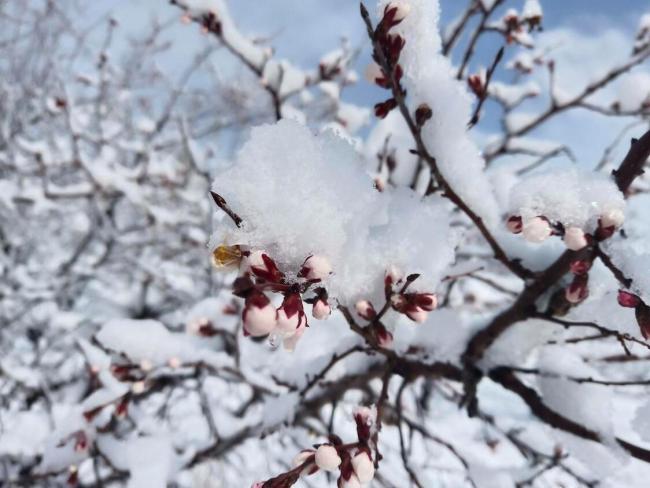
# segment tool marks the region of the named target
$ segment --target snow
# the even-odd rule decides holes
[[[618,94],[617,98],[620,105],[620,109],[624,111],[633,111],[641,109],[644,105],[650,103],[650,74],[642,72],[629,73],[621,79],[618,85]]]
[[[623,196],[609,176],[601,174],[573,168],[575,169],[561,169],[533,175],[526,177],[512,189],[510,196],[510,214],[519,215],[526,221],[537,216],[544,216],[551,220],[560,222],[566,226],[573,226],[580,227],[589,233],[596,228],[598,219],[603,212],[616,209],[623,210],[625,206]]]
[[[501,102],[507,108],[513,108],[518,105],[524,100],[528,98],[534,97],[539,95],[541,90],[537,82],[530,79],[528,82],[516,84],[508,84],[497,81],[491,81],[488,87],[488,94]]]
[[[155,320],[113,319],[104,324],[96,335],[97,341],[110,350],[125,354],[129,359],[136,363],[146,359],[156,366],[166,366],[170,360],[177,359],[184,363],[192,363],[204,361],[217,367],[230,362],[223,353],[211,351],[205,347],[197,347],[198,343],[184,333],[172,333],[161,323]]]
[[[407,40],[400,57],[400,64],[404,71],[403,84],[408,94],[407,101],[412,114],[421,103],[426,103],[433,110],[433,118],[423,126],[422,135],[428,150],[435,158],[441,172],[455,192],[490,225],[495,224],[498,218],[497,206],[492,189],[484,172],[485,164],[475,143],[468,134],[467,125],[470,119],[473,100],[463,83],[455,79],[455,74],[449,59],[440,53],[441,41],[438,31],[439,17],[439,5],[437,0],[411,0],[409,4],[411,8],[409,15],[390,31],[401,35]],[[378,5],[381,13],[388,0],[381,0]]]
[[[633,241],[629,242],[621,239],[617,239],[607,244],[605,249],[615,265],[622,271],[624,275],[632,280],[632,290],[640,296],[646,304],[650,304],[650,275],[647,270],[650,269],[650,253],[647,252],[647,245],[645,242]]]
[[[422,198],[407,189],[379,193],[374,189],[372,179],[364,172],[361,159],[350,144],[328,131],[316,136],[307,128],[292,121],[281,121],[277,124],[258,127],[252,130],[250,139],[243,147],[232,166],[216,175],[213,187],[243,219],[244,224],[239,230],[229,220],[224,222],[210,240],[212,248],[222,243],[245,245],[266,250],[283,271],[296,274],[304,260],[311,254],[322,254],[331,261],[334,273],[326,282],[330,295],[346,303],[351,303],[360,297],[369,298],[383,287],[383,276],[387,267],[392,264],[404,269],[406,273],[423,273],[413,287],[435,289],[444,269],[453,260],[454,234],[450,233],[446,204],[438,198]]]
[[[523,7],[521,16],[525,19],[535,18],[538,17],[542,17],[543,13],[541,4],[540,4],[539,0],[526,0]]]

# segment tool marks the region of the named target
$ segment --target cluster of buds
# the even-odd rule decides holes
[[[537,0],[528,0],[520,16],[515,9],[510,9],[506,11],[501,21],[504,35],[507,43],[511,45],[524,31],[524,27],[527,27],[529,32],[535,30],[541,30],[542,14],[541,8]]]
[[[287,488],[294,485],[301,477],[310,476],[320,471],[332,473],[338,472],[337,488],[360,488],[371,482],[375,474],[377,459],[373,460],[373,449],[376,445],[378,434],[376,412],[376,408],[360,407],[354,412],[354,418],[357,428],[358,441],[345,444],[337,435],[331,435],[327,443],[314,445],[313,448],[301,451],[293,460],[293,469],[266,481],[253,483],[252,488]]]
[[[647,340],[650,336],[650,307],[637,295],[624,290],[619,290],[618,297],[618,303],[623,307],[635,309],[635,316],[643,338]]]
[[[598,226],[593,234],[586,233],[582,228],[574,226],[565,227],[561,222],[553,222],[543,215],[537,216],[524,221],[520,215],[511,215],[506,222],[506,226],[512,234],[521,234],[530,243],[541,243],[551,236],[561,236],[567,248],[574,251],[578,251],[593,243],[593,241],[601,241],[611,237],[614,233],[623,223],[625,214],[620,210],[614,209],[603,212],[598,221]]]
[[[393,341],[393,336],[380,321],[381,317],[389,307],[399,313],[403,314],[416,323],[421,323],[425,321],[429,313],[437,308],[438,304],[437,296],[433,293],[425,292],[407,292],[407,288],[418,278],[419,274],[412,274],[407,276],[395,266],[390,266],[385,274],[384,285],[386,304],[379,314],[372,303],[368,300],[363,299],[356,302],[355,311],[359,316],[370,323],[372,333],[380,347],[390,347]]]
[[[387,4],[384,9],[382,19],[378,24],[373,34],[373,42],[375,49],[373,53],[373,62],[366,71],[366,78],[371,82],[385,89],[393,89],[403,94],[405,93],[400,84],[403,74],[403,70],[399,63],[399,58],[406,41],[400,34],[390,33],[391,29],[403,21],[410,11],[410,5],[404,0],[397,0]],[[397,107],[397,101],[392,97],[375,105],[375,115],[380,118],[386,117],[390,111]]]
[[[282,338],[285,349],[292,351],[308,325],[303,301],[312,305],[312,316],[319,320],[326,319],[331,313],[326,290],[322,287],[311,289],[313,285],[320,283],[331,274],[332,269],[328,259],[320,255],[312,255],[306,258],[293,280],[280,270],[274,260],[263,250],[246,250],[239,246],[220,246],[212,254],[221,256],[238,254],[234,252],[219,251],[223,247],[236,247],[241,257],[239,264],[242,275],[233,283],[233,293],[245,300],[242,315],[244,334],[254,337],[271,336]],[[283,295],[282,303],[277,309],[265,292],[279,293]],[[302,298],[308,292],[314,295],[310,298]]]

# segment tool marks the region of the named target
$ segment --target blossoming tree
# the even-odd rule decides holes
[[[367,81],[384,90],[365,138],[359,130],[370,121],[370,111],[342,101],[341,92],[358,81],[353,68],[357,54],[346,41],[308,72],[275,56],[272,50],[239,30],[224,0],[173,0],[167,11],[182,17],[172,28],[199,31],[205,45],[176,82],[156,65],[171,24],[154,23],[123,63],[110,56],[119,23],[107,18],[100,52],[79,53],[69,43],[85,39],[67,23],[65,7],[33,5],[26,11],[0,4],[6,26],[21,25],[0,49],[31,60],[32,67],[0,62],[6,80],[0,93],[2,188],[0,207],[2,333],[0,436],[0,481],[11,486],[221,487],[360,486],[642,486],[650,467],[649,381],[650,290],[645,166],[650,155],[650,84],[640,78],[617,99],[603,101],[602,90],[626,79],[650,57],[650,14],[644,16],[621,62],[570,94],[558,88],[553,51],[536,47],[544,15],[538,0],[526,0],[520,12],[503,0],[471,0],[452,25],[440,29],[438,0],[384,0],[360,8],[359,25],[367,34],[372,60],[366,70]],[[535,137],[540,128],[579,108],[597,117],[625,118],[631,122],[602,145],[602,161],[572,163],[571,140],[552,142]],[[244,72],[230,83],[194,79],[196,72],[210,71],[219,46],[242,65]],[[235,154],[216,157],[210,141],[229,139],[241,129],[251,129]],[[474,52],[488,34],[503,44],[480,69]],[[501,131],[478,145],[488,109],[501,118]],[[32,45],[48,42],[59,50],[40,57]],[[518,73],[514,85],[502,81],[508,69]],[[549,75],[544,90],[534,76],[541,70]],[[545,100],[535,113],[525,103],[531,99]],[[635,133],[628,147],[622,140],[632,129]]]

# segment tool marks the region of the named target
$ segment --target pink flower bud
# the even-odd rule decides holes
[[[422,323],[426,320],[428,316],[428,312],[417,306],[411,306],[406,309],[405,313],[409,318],[417,323]]]
[[[326,279],[331,274],[332,270],[331,264],[325,256],[319,255],[312,255],[305,260],[300,271],[299,276],[305,278],[310,281],[320,281]]]
[[[383,325],[377,324],[375,331],[375,333],[379,347],[386,348],[390,348],[393,343],[393,337],[392,333],[387,330]]]
[[[242,316],[245,333],[254,337],[267,335],[275,328],[277,320],[277,312],[266,295],[254,289],[246,299]]]
[[[576,275],[573,280],[571,284],[565,289],[565,297],[568,302],[572,304],[577,304],[584,300],[588,295],[588,274],[582,275]]]
[[[542,217],[534,217],[523,224],[522,234],[527,241],[533,243],[540,243],[547,239],[551,235],[552,231],[551,227],[547,219]]]
[[[302,300],[299,293],[288,293],[285,297],[281,305],[277,310],[277,328],[279,332],[286,334],[293,334],[304,323],[306,323],[306,317],[303,308]]]
[[[309,458],[314,456],[315,452],[314,450],[310,449],[305,449],[307,450],[303,450],[295,456],[292,462],[293,467],[297,467],[301,465],[306,462]]]
[[[372,320],[376,316],[376,312],[372,304],[367,300],[360,300],[355,304],[355,308],[358,315],[367,320]]]
[[[619,209],[611,209],[604,212],[600,217],[600,222],[603,227],[613,227],[617,228],[621,226],[625,220],[625,216],[623,211]]]
[[[406,1],[402,0],[398,0],[391,2],[385,7],[384,14],[385,19],[389,22],[389,26],[393,26],[402,21],[410,12],[411,8],[410,4]]]
[[[415,305],[428,312],[432,311],[436,309],[438,305],[438,299],[436,294],[430,293],[416,293],[413,298]]]
[[[518,234],[522,232],[523,225],[521,216],[510,216],[506,222],[506,226],[509,231],[514,234]]]
[[[644,303],[641,300],[635,309],[635,316],[641,332],[643,337],[647,340],[650,335],[650,308]]]
[[[354,412],[354,418],[357,429],[357,435],[360,442],[368,442],[371,436],[376,423],[377,411],[375,407],[358,406]]]
[[[86,433],[83,431],[78,431],[75,435],[75,443],[74,448],[75,452],[82,452],[87,450],[88,446],[88,439]]]
[[[385,84],[385,76],[380,66],[376,62],[372,62],[372,63],[368,65],[365,71],[365,78],[371,83],[381,84],[381,85]]]
[[[252,273],[252,274],[261,279],[272,283],[281,282],[284,276],[279,270],[274,260],[270,258],[266,252],[261,250],[252,251],[242,259],[243,271]]]
[[[337,452],[336,448],[329,444],[325,444],[318,447],[315,454],[315,462],[317,466],[321,469],[325,471],[334,471],[338,468],[341,463],[341,459]]]
[[[359,479],[356,474],[352,473],[350,473],[350,478],[346,479],[342,476],[341,475],[340,481],[338,485],[341,488],[361,488],[361,483]]]
[[[368,483],[374,478],[375,470],[374,464],[366,451],[361,451],[353,457],[351,462],[354,471],[360,483]]]
[[[584,232],[581,228],[575,227],[570,227],[566,229],[564,237],[564,241],[567,248],[574,251],[577,251],[587,246],[588,242]]]
[[[630,308],[634,308],[641,302],[640,298],[636,295],[632,293],[623,290],[619,290],[617,299],[619,304],[623,307]]]
[[[325,320],[330,316],[331,312],[331,307],[326,301],[319,298],[314,303],[312,307],[312,315],[315,319],[320,320]]]
[[[291,352],[294,351],[297,343],[304,333],[306,326],[306,321],[303,321],[295,331],[293,334],[288,335],[284,337],[283,343],[284,349]]]
[[[400,269],[393,265],[392,265],[387,268],[385,275],[385,286],[392,286],[401,283],[404,278],[404,273]]]

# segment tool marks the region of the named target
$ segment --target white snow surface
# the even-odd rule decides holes
[[[383,286],[383,276],[388,266],[395,265],[406,273],[421,273],[421,278],[414,283],[414,289],[434,290],[444,270],[454,260],[455,233],[450,232],[447,203],[437,197],[423,199],[409,189],[386,190],[383,194],[373,188],[373,181],[364,171],[361,159],[348,142],[330,132],[315,135],[308,128],[293,121],[281,121],[276,124],[260,126],[252,130],[250,139],[242,148],[232,166],[216,175],[213,187],[244,220],[240,230],[228,220],[223,221],[211,239],[212,248],[222,243],[243,245],[266,250],[284,272],[295,275],[306,258],[312,254],[322,254],[330,260],[334,272],[326,282],[330,295],[346,303],[361,297],[372,298]]]
[[[597,224],[598,218],[603,212],[616,209],[623,210],[625,203],[622,195],[613,181],[609,176],[593,172],[571,168],[551,171],[532,175],[524,179],[512,189],[510,196],[510,214],[519,215],[525,220],[538,216],[545,216],[551,220],[560,222],[567,226],[577,226],[589,231],[593,230]]]

